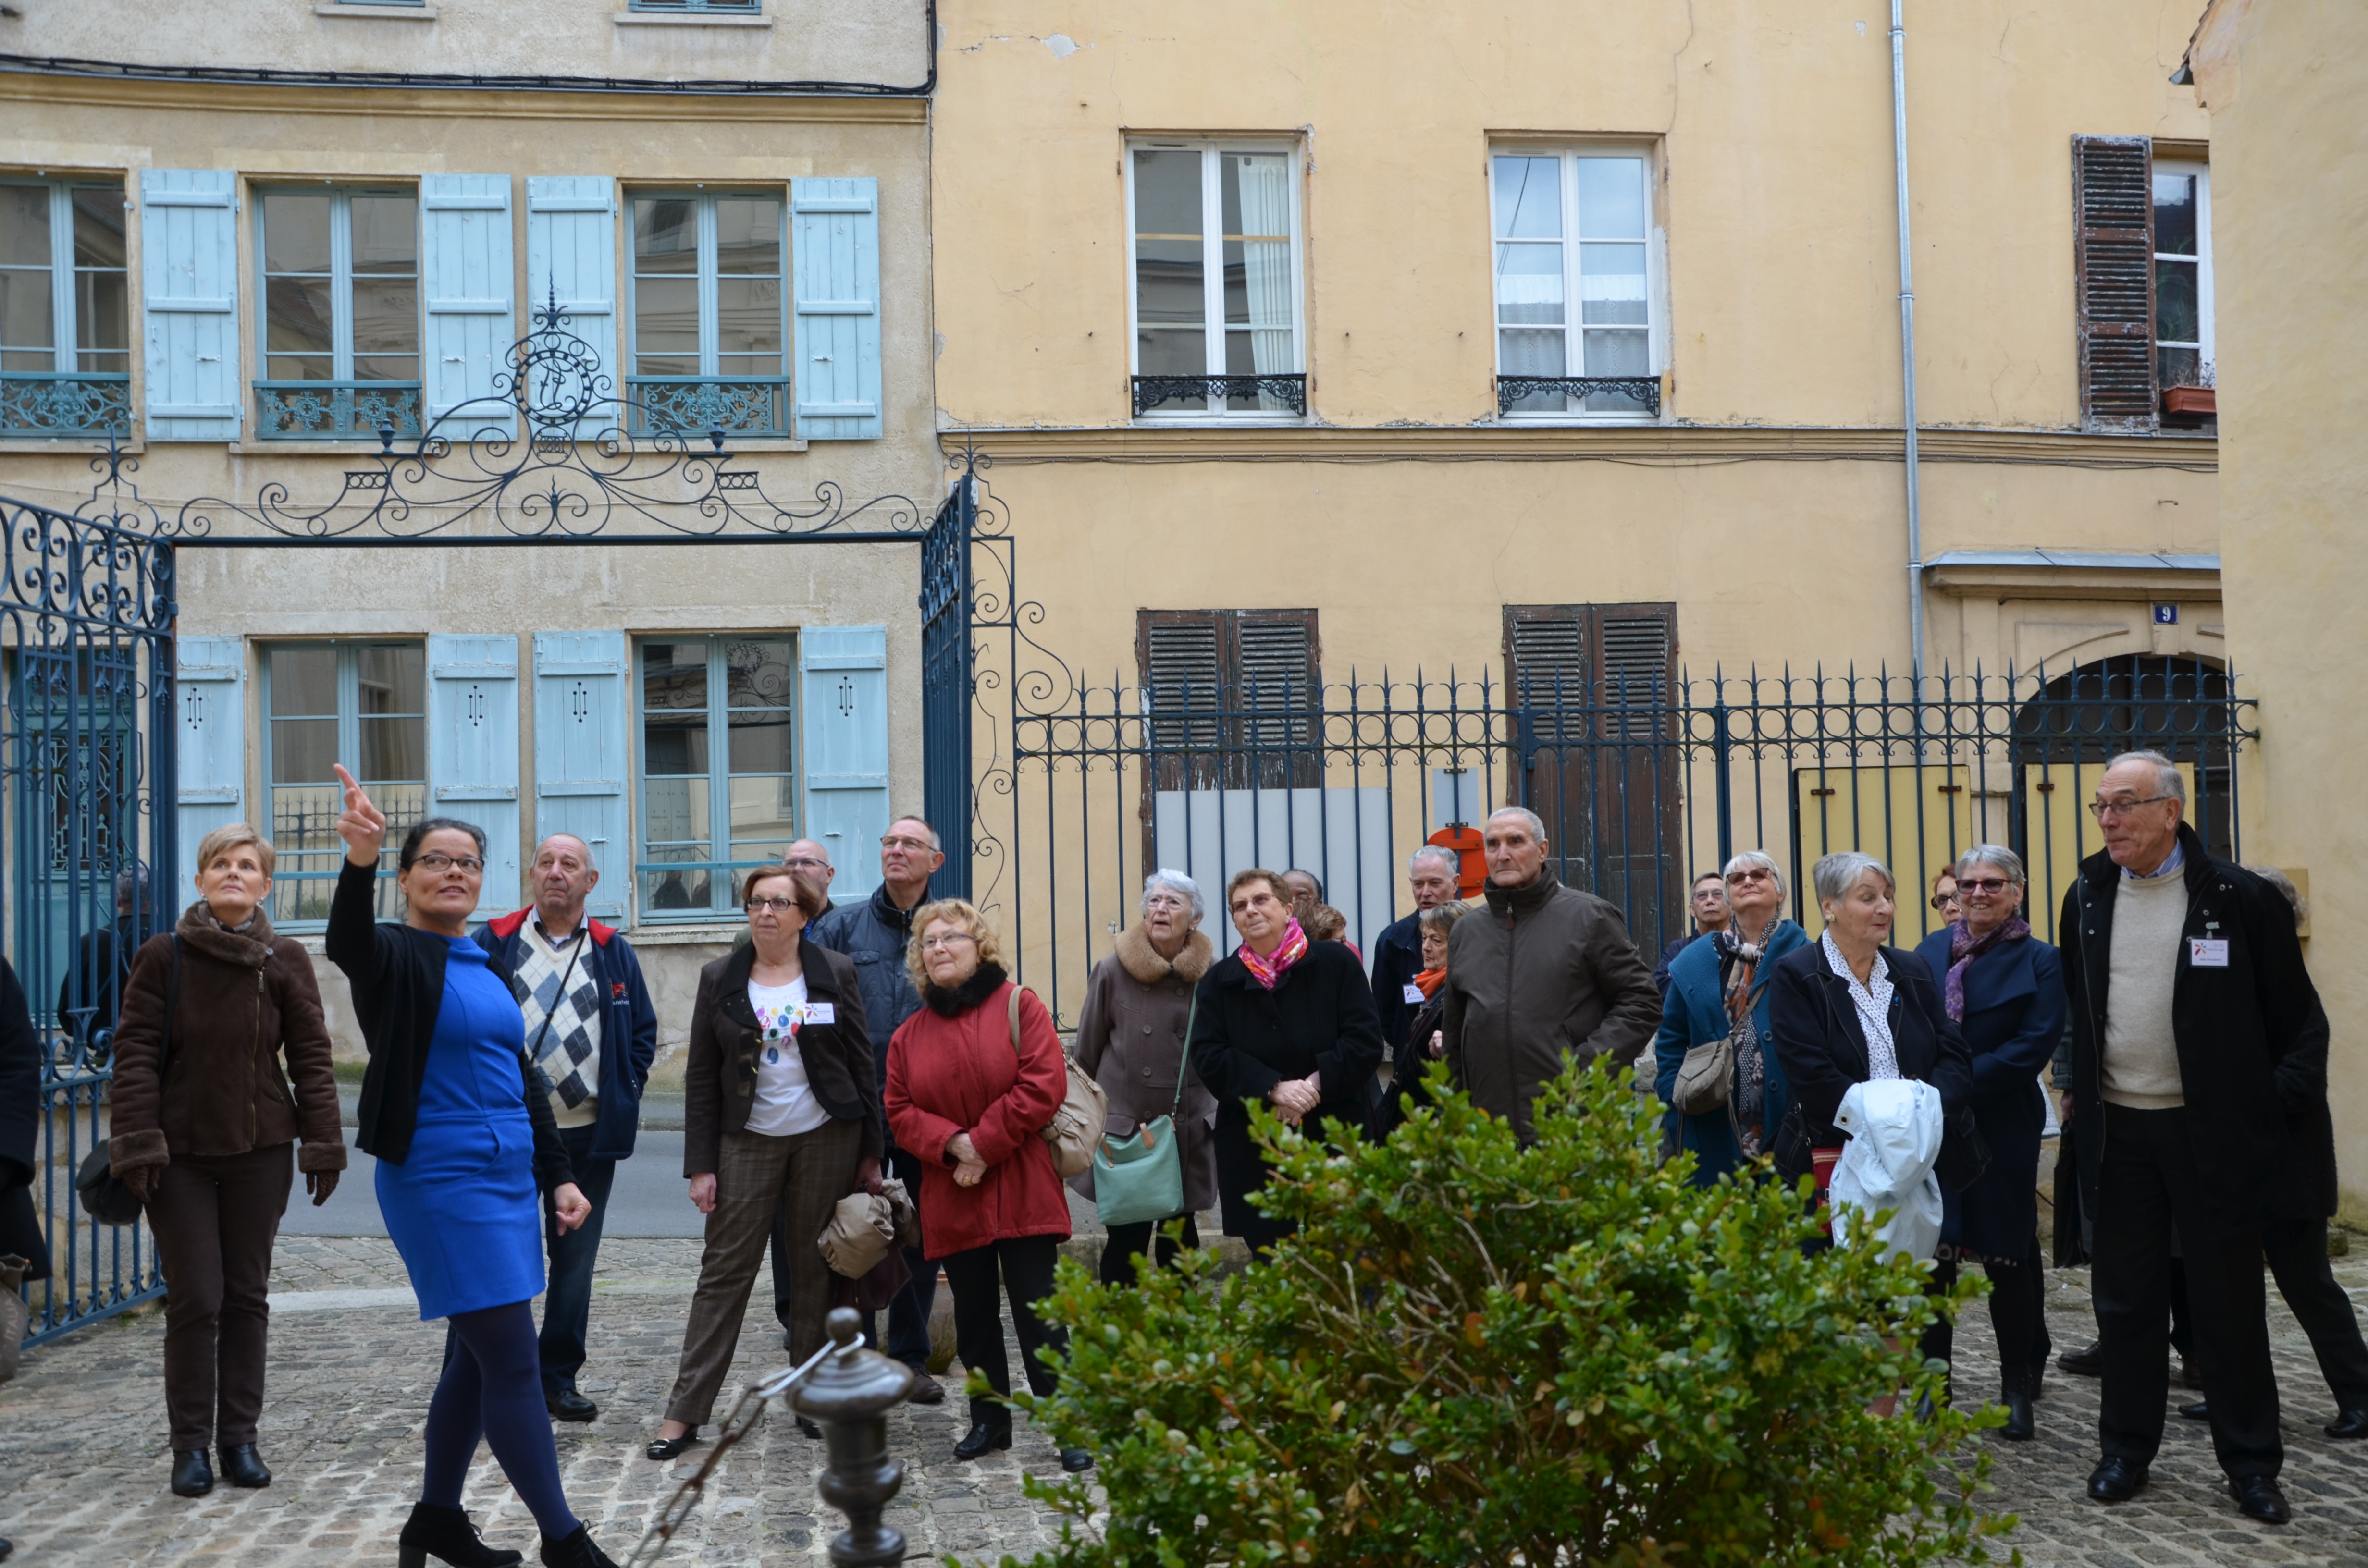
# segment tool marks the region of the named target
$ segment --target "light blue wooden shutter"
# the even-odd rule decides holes
[[[477,917],[484,920],[521,904],[518,647],[516,635],[487,636],[431,634],[427,640],[428,691],[428,775],[431,813],[472,822],[486,834],[485,869]]]
[[[147,168],[141,173],[141,201],[146,434],[150,440],[230,441],[238,437],[243,400],[237,306],[236,178],[234,171]]]
[[[840,904],[868,896],[879,881],[878,842],[891,822],[884,627],[808,628],[800,633],[805,763],[806,813],[801,835],[827,846],[836,871],[831,894]]]
[[[454,440],[469,440],[478,432],[514,434],[515,419],[507,405],[491,401],[507,369],[505,357],[515,338],[512,297],[514,279],[509,176],[429,174],[421,176],[422,272],[425,320],[423,381],[429,420],[467,405],[442,434]]]
[[[871,177],[792,179],[791,256],[794,280],[796,432],[808,439],[876,439],[882,436],[878,181]]]
[[[590,347],[599,358],[599,374],[612,379],[604,396],[621,395],[621,385],[617,381],[615,187],[609,177],[588,176],[529,176],[528,181],[528,314],[530,321],[553,302],[568,319],[565,328]],[[619,422],[619,409],[608,403],[577,423],[575,435],[587,439]]]
[[[176,872],[180,892],[176,907],[184,907],[198,897],[192,871],[198,845],[206,833],[241,819],[245,761],[243,644],[240,639],[185,637],[176,640],[177,772]]]
[[[626,811],[627,647],[622,631],[537,632],[534,639],[537,842],[557,832],[575,835],[590,846],[602,879],[586,904],[591,915],[621,924],[630,901],[632,856]]]

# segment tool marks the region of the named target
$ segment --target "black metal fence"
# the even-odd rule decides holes
[[[1313,871],[1361,949],[1407,908],[1404,865],[1416,846],[1440,842],[1463,852],[1467,892],[1482,877],[1477,830],[1492,808],[1513,802],[1540,814],[1559,875],[1617,903],[1647,954],[1685,931],[1688,881],[1741,849],[1764,848],[1785,869],[1793,915],[1819,929],[1807,871],[1823,853],[1850,847],[1880,856],[1900,881],[1899,940],[1910,943],[1941,924],[1925,897],[1933,873],[1974,843],[2006,843],[2028,862],[2032,924],[2052,940],[2060,900],[2079,860],[2100,846],[2084,805],[2107,758],[2131,748],[2164,751],[2187,777],[2191,815],[2215,853],[2237,850],[2237,756],[2255,733],[2224,669],[2195,660],[2134,655],[2055,671],[1908,677],[1849,673],[1676,678],[1666,691],[1507,685],[1493,675],[1349,682],[1315,688],[1064,687],[1064,699],[1012,716],[1010,763],[978,797],[978,828],[1009,860],[991,894],[1017,946],[1023,978],[1071,1022],[1088,971],[1135,914],[1143,875],[1162,865],[1191,873],[1212,904],[1204,928],[1225,948],[1233,936],[1217,904],[1226,877],[1249,865]]]

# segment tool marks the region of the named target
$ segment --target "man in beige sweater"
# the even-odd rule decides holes
[[[2296,1163],[2304,1130],[2324,1098],[2327,1029],[2284,900],[2257,876],[2209,853],[2201,835],[2183,821],[2184,778],[2169,757],[2140,751],[2114,758],[2097,780],[2091,808],[2105,848],[2086,859],[2063,904],[2058,933],[2072,1017],[2071,1077],[2083,1202],[2096,1217],[2092,1282],[2102,1354],[2101,1459],[2088,1485],[2091,1497],[2123,1502],[2143,1488],[2162,1434],[2168,1384],[2171,1231],[2180,1237],[2216,1454],[2241,1514],[2267,1523],[2286,1523],[2290,1509],[2276,1483],[2283,1455],[2265,1319],[2262,1226],[2308,1206],[2313,1187]]]

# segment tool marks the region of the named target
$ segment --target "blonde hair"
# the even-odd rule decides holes
[[[265,876],[271,877],[275,874],[276,850],[249,823],[238,822],[222,825],[209,832],[199,840],[196,854],[196,870],[200,876],[218,856],[241,846],[254,845]]]
[[[980,966],[1005,967],[996,933],[974,905],[961,898],[944,898],[924,904],[914,912],[906,957],[907,971],[916,987],[925,992],[931,983],[922,957],[921,940],[928,926],[939,922],[951,923],[968,931],[977,942]]]

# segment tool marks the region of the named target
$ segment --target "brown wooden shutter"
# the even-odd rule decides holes
[[[2150,140],[2143,137],[2077,136],[2073,139],[2078,330],[2083,422],[2089,428],[2153,430],[2158,424],[2154,346],[2155,315]]]
[[[1138,664],[1148,718],[1146,741],[1158,758],[1148,775],[1157,789],[1277,787],[1320,784],[1323,697],[1315,610],[1144,610],[1138,612]]]
[[[1607,738],[1647,738],[1665,727],[1650,710],[1669,703],[1674,682],[1674,605],[1626,605],[1601,608],[1600,615],[1603,702],[1607,708],[1630,710],[1607,715],[1604,728]]]

